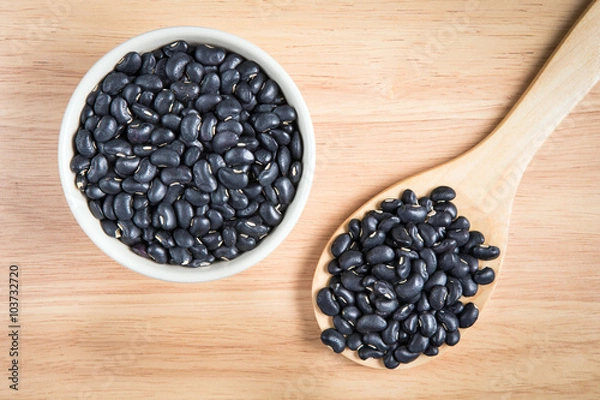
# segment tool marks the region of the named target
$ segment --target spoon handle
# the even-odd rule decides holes
[[[570,30],[525,92],[505,118],[485,140],[461,157],[459,162],[471,164],[472,168],[468,173],[470,179],[476,179],[485,186],[480,193],[502,194],[502,200],[512,197],[528,164],[546,139],[573,108],[594,86],[600,78],[600,0],[594,0]]]

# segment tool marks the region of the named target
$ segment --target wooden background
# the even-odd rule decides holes
[[[600,86],[594,89],[546,142],[525,172],[514,206],[507,254],[495,293],[477,323],[456,348],[424,366],[404,371],[377,371],[362,367],[326,349],[319,341],[319,330],[311,310],[310,288],[314,267],[327,239],[348,214],[380,190],[403,178],[456,156],[480,141],[511,107],[589,0],[508,1],[504,0],[372,1],[359,2],[271,0],[231,1],[162,1],[2,0],[0,4],[0,272],[0,399],[290,399],[493,398],[598,398],[600,394],[600,184]],[[279,61],[296,81],[313,115],[317,145],[317,167],[313,190],[300,222],[280,248],[258,265],[239,275],[216,283],[183,285],[151,280],[117,265],[92,244],[75,222],[62,195],[57,168],[57,142],[62,113],[79,79],[97,59],[117,44],[146,30],[175,25],[200,25],[229,31],[256,43]],[[8,278],[11,263],[20,266],[20,380],[18,393],[9,389]]]

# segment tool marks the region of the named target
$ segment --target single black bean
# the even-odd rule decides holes
[[[438,241],[439,237],[437,231],[432,226],[427,223],[421,223],[417,225],[418,232],[424,243],[427,247],[431,247]]]
[[[407,346],[407,351],[414,353],[420,353],[424,351],[429,345],[429,337],[422,335],[416,332],[411,338]]]
[[[143,90],[147,90],[153,92],[158,92],[163,89],[163,83],[159,76],[147,73],[147,74],[140,75],[134,80],[135,84],[139,86]]]
[[[364,264],[364,257],[361,251],[354,250],[347,250],[341,254],[338,258],[339,264],[340,262],[340,267],[344,270],[348,270],[354,267]]]
[[[199,189],[205,192],[212,192],[216,190],[218,185],[217,179],[213,176],[212,170],[209,163],[204,159],[202,159],[193,165],[193,176],[194,182]]]
[[[205,74],[200,84],[200,95],[211,94],[218,94],[220,87],[220,78],[218,74],[214,72],[210,72]]]
[[[161,118],[161,124],[165,127],[170,129],[176,131],[178,130],[181,122],[181,117],[172,113],[164,114]]]
[[[409,351],[407,347],[408,346],[399,346],[394,352],[393,354],[395,359],[400,363],[405,364],[409,363],[415,360],[419,357],[419,353],[414,353]]]
[[[143,158],[140,162],[138,167],[133,176],[136,181],[143,183],[148,183],[153,180],[156,175],[158,170],[156,166],[151,162],[149,158]]]
[[[189,167],[184,165],[180,165],[176,167],[167,167],[162,169],[160,173],[160,178],[166,186],[170,186],[175,183],[184,184],[190,183],[192,180],[192,172]]]
[[[165,72],[168,78],[173,81],[177,81],[181,79],[186,69],[187,64],[191,62],[192,58],[187,54],[183,52],[175,52],[172,56],[168,58],[165,68]]]
[[[353,326],[354,326],[362,314],[360,310],[354,305],[347,300],[346,301],[347,305],[341,310],[341,316]],[[340,284],[338,288],[344,289]],[[335,297],[339,297],[339,295]],[[352,297],[353,300],[353,294]]]
[[[145,229],[150,227],[151,223],[151,216],[150,211],[148,207],[146,207],[135,211],[132,219],[135,225],[142,229]]]
[[[199,97],[200,93],[200,88],[197,83],[191,82],[184,82],[179,81],[173,82],[170,86],[170,90],[174,93],[176,100],[184,104],[195,100]]]
[[[378,314],[382,316],[387,317],[394,313],[397,309],[399,305],[399,301],[395,298],[391,299],[381,297],[377,297],[373,303]]]
[[[119,125],[124,125],[132,122],[133,118],[127,102],[123,97],[117,96],[112,100],[110,107],[110,113],[116,120]]]
[[[205,70],[203,65],[194,61],[192,61],[186,65],[185,72],[185,77],[190,81],[194,83],[199,84],[204,76]]]
[[[133,198],[131,194],[122,192],[115,196],[113,204],[114,213],[118,220],[123,221],[129,220],[133,218],[134,213],[133,204]]]
[[[435,356],[439,354],[439,348],[431,345],[422,353],[430,357]]]
[[[296,111],[292,106],[285,104],[286,105],[281,105],[276,107],[273,111],[280,119],[283,124],[288,124],[293,122],[297,120],[297,115]]]
[[[160,230],[155,233],[155,239],[166,249],[173,248],[171,247],[177,246],[176,245],[171,233],[167,231],[163,230]]]
[[[420,275],[416,274],[411,274],[406,281],[400,283],[396,285],[395,290],[401,300],[406,300],[410,299],[418,294],[423,288],[425,281]]]
[[[387,321],[382,317],[378,315],[374,314],[368,314],[360,317],[357,321],[355,327],[356,330],[361,333],[380,332],[384,330],[387,326]]]
[[[132,220],[127,220],[123,221],[119,220],[117,223],[121,231],[120,241],[129,246],[132,246],[141,242],[142,240],[142,230],[134,224]]]
[[[364,292],[360,292],[356,294],[355,299],[356,304],[360,311],[364,314],[370,314],[374,313],[374,310],[372,305],[371,304],[368,293]]]
[[[156,209],[156,214],[159,220],[161,228],[167,231],[170,231],[176,228],[177,222],[176,214],[171,204],[168,203],[164,201],[159,203]]]
[[[117,133],[118,128],[118,124],[115,118],[109,115],[105,115],[99,120],[98,124],[93,133],[94,139],[99,142],[105,142],[115,137]]]
[[[449,215],[452,221],[453,220],[457,217],[457,208],[455,204],[450,201],[442,201],[434,204],[434,210],[439,213],[443,212]]]
[[[195,59],[201,64],[208,66],[217,66],[223,62],[227,54],[226,50],[220,47],[215,47],[210,45],[204,44],[205,45],[200,45],[195,48],[194,55]]]
[[[443,325],[447,332],[452,332],[457,330],[459,326],[459,321],[455,314],[450,311],[446,309],[444,309],[437,312],[436,317],[440,323]]]
[[[390,350],[388,350],[384,356],[383,361],[385,367],[389,369],[393,369],[397,368],[400,364],[396,359],[393,354],[394,352]]]
[[[209,219],[210,223],[210,229],[214,231],[216,230],[220,230],[222,227],[224,222],[224,218],[222,214],[217,210],[214,208],[210,209],[206,212],[206,217]]]
[[[499,247],[480,244],[478,244],[473,247],[471,251],[474,256],[479,259],[484,260],[491,260],[495,259],[499,256],[500,252]]]
[[[464,309],[464,304],[460,301],[456,301],[455,303],[446,307],[446,309],[450,311],[456,315],[459,315]]]
[[[105,217],[103,213],[102,206],[102,202],[101,198],[96,200],[89,200],[88,203],[88,207],[91,213],[95,218],[99,220],[103,220]]]
[[[475,271],[473,275],[473,279],[476,283],[481,285],[485,285],[489,284],[493,282],[495,278],[495,273],[493,269],[489,267],[484,267],[483,269]]]
[[[218,154],[224,154],[227,150],[231,149],[238,144],[239,140],[238,135],[233,132],[229,131],[223,131],[215,134],[212,140],[212,148],[214,152]]]
[[[366,256],[366,260],[368,264],[373,265],[381,263],[387,263],[391,261],[395,258],[395,254],[394,250],[390,247],[386,245],[380,245],[373,248],[367,252]]]
[[[76,154],[72,159],[70,163],[70,168],[73,173],[78,174],[78,176],[85,171],[89,169],[91,161],[90,158],[84,156],[80,154]]]
[[[142,65],[142,58],[139,53],[135,52],[129,52],[119,61],[115,67],[116,71],[122,72],[128,75],[132,75],[136,74]]]
[[[416,313],[412,313],[406,317],[402,322],[402,330],[410,335],[411,335],[417,332],[419,320],[418,322],[418,316]]]
[[[396,269],[394,265],[386,264],[378,264],[372,267],[372,272],[374,276],[378,279],[384,280],[390,282],[395,282],[398,278],[398,274],[396,273]]]
[[[153,124],[147,122],[133,121],[127,128],[127,137],[130,143],[135,144],[142,144],[147,142],[150,138],[150,136],[154,128]]]
[[[190,252],[185,248],[177,246],[169,248],[168,250],[171,257],[174,263],[182,265],[187,265],[191,262],[193,258]]]
[[[429,312],[424,312],[419,315],[419,321],[420,331],[422,335],[428,338],[433,337],[436,333],[438,328],[438,324],[436,319],[433,313]]]
[[[438,285],[434,285],[429,292],[428,298],[431,309],[438,311],[442,309],[445,305],[448,294],[448,289],[446,286]]]
[[[253,125],[257,132],[265,132],[271,129],[278,127],[281,123],[281,121],[277,114],[271,112],[269,113],[262,113],[258,114],[254,120]]]
[[[106,157],[101,154],[97,154],[91,159],[87,174],[87,180],[91,183],[97,183],[101,178],[105,177],[109,170],[108,161]]]
[[[114,169],[117,174],[122,177],[126,177],[134,173],[134,172],[138,167],[141,159],[135,155],[130,157],[120,157],[115,161],[115,165]]]
[[[195,100],[194,106],[201,114],[205,114],[213,110],[217,104],[218,104],[222,101],[222,97],[218,94],[202,94]]]
[[[459,327],[464,329],[472,326],[477,320],[479,315],[479,311],[477,307],[474,303],[467,303],[464,307],[463,311],[459,314]]]
[[[399,246],[406,247],[410,246],[412,243],[412,239],[409,234],[405,226],[401,225],[391,229],[390,233],[391,237]]]
[[[417,204],[403,204],[398,208],[397,213],[398,217],[405,223],[412,223],[416,224],[419,223],[424,222],[427,217],[427,212],[425,208]]]
[[[337,315],[340,311],[340,306],[334,297],[332,290],[329,288],[322,288],[317,294],[316,298],[316,302],[319,308],[324,314],[329,316],[333,316]]]
[[[447,282],[445,287],[448,289],[447,294],[446,301],[446,305],[450,306],[460,299],[463,294],[463,285],[459,280],[454,278],[450,278]]]
[[[96,147],[93,136],[92,132],[88,130],[84,129],[80,129],[75,136],[75,142],[76,150],[82,155],[89,158],[96,154]]]
[[[120,229],[115,221],[107,219],[103,219],[105,220],[100,221],[101,226],[103,231],[109,236],[115,238],[119,238],[121,233]]]
[[[283,216],[279,210],[270,202],[262,202],[259,208],[259,214],[268,225],[273,227],[279,225],[283,218]]]
[[[94,113],[98,116],[107,116],[110,112],[110,106],[112,99],[110,95],[104,92],[100,91],[96,96],[93,109],[94,109]]]
[[[435,202],[444,201],[449,201],[453,200],[456,196],[456,192],[451,187],[445,186],[439,186],[432,190],[430,196],[431,200]]]
[[[199,115],[192,113],[185,116],[182,120],[180,126],[180,139],[185,143],[189,145],[195,141],[198,137],[199,132],[201,123],[201,119]]]
[[[122,72],[111,72],[103,79],[102,84],[102,91],[112,96],[116,95],[129,83],[129,79],[128,75]]]
[[[362,341],[362,336],[359,332],[354,332],[346,337],[346,344],[349,349],[353,350],[357,350],[363,346],[364,345]]]
[[[435,333],[430,339],[430,344],[437,347],[443,345],[446,339],[447,333],[443,326],[442,326],[438,324],[438,326]]]
[[[114,212],[114,195],[109,195],[105,197],[104,196],[103,201],[102,210],[106,219],[114,221],[118,220]]]
[[[284,176],[283,176],[276,179],[273,185],[277,195],[277,198],[282,205],[286,205],[290,204],[295,196],[295,188],[291,180]]]
[[[474,281],[470,275],[467,275],[467,276],[460,279],[460,282],[462,286],[463,291],[463,295],[467,297],[471,297],[475,295],[477,293],[478,289],[478,284]]]
[[[344,335],[349,335],[353,333],[354,329],[352,325],[347,321],[339,314],[338,314],[333,317],[333,325],[336,330]]]
[[[210,220],[203,216],[196,216],[191,219],[189,227],[189,231],[193,236],[198,237],[204,236],[205,234],[209,232],[210,228]]]
[[[110,195],[114,195],[121,192],[121,184],[122,180],[116,176],[112,175],[110,176],[106,176],[98,181],[98,187],[105,193]]]
[[[341,275],[341,280],[343,285],[348,289],[355,292],[363,290],[362,281],[364,277],[363,275],[357,273],[353,270],[346,270]]]
[[[451,215],[447,213],[442,211],[439,211],[434,214],[429,216],[427,219],[427,223],[432,226],[437,228],[438,227],[447,227],[452,223],[452,219]]]
[[[445,342],[447,345],[452,346],[456,345],[460,340],[460,333],[459,329],[454,331],[448,332],[446,335]]]
[[[190,226],[194,217],[194,210],[192,205],[187,201],[183,199],[179,199],[173,203],[173,208],[175,212],[177,219],[179,227],[186,229]]]
[[[173,238],[176,244],[181,247],[186,248],[192,247],[196,242],[195,238],[185,229],[180,228],[176,228],[173,232]]]
[[[339,353],[343,351],[346,346],[346,338],[339,332],[333,328],[328,328],[321,333],[321,340],[325,345],[330,347],[334,352]]]
[[[467,243],[469,239],[469,232],[468,230],[464,230],[460,229],[462,230],[447,230],[446,235],[447,239],[452,239],[456,241],[458,247],[461,247]]]

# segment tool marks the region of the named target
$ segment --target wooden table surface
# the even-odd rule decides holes
[[[378,371],[359,366],[323,347],[311,306],[310,289],[314,266],[329,236],[348,214],[377,192],[400,179],[457,156],[483,139],[508,111],[589,1],[585,0],[518,1],[490,0],[321,2],[280,0],[222,1],[133,1],[33,0],[0,2],[0,170],[0,282],[0,399],[242,399],[543,398],[598,398],[600,394],[600,183],[600,86],[595,87],[551,136],[527,168],[515,200],[506,257],[494,295],[475,326],[453,350],[421,367],[400,371]],[[57,165],[57,140],[63,111],[80,78],[97,59],[117,44],[146,30],[175,25],[200,25],[229,31],[256,43],[278,60],[296,81],[313,115],[317,146],[316,176],[308,204],[297,226],[283,244],[263,262],[232,278],[208,284],[175,284],[149,279],[116,264],[88,239],[72,217],[60,187]],[[18,357],[11,356],[9,284],[11,264],[19,267]],[[16,357],[19,369],[18,392],[10,388],[11,364]]]

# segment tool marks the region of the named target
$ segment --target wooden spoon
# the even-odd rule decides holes
[[[486,243],[498,246],[501,251],[500,257],[484,264],[494,269],[497,278],[493,284],[482,286],[474,297],[468,298],[481,310],[489,300],[498,278],[507,246],[511,210],[517,187],[528,164],[545,140],[572,109],[594,86],[600,78],[600,0],[594,0],[572,28],[523,95],[504,119],[486,139],[464,154],[439,166],[401,181],[379,193],[356,211],[334,232],[318,262],[312,285],[313,308],[321,330],[333,327],[332,318],[322,313],[316,304],[316,294],[321,288],[326,287],[331,276],[326,269],[333,257],[330,251],[333,240],[339,235],[347,231],[348,222],[354,218],[362,219],[368,211],[378,209],[383,199],[398,198],[405,189],[411,189],[419,196],[428,195],[433,188],[444,185],[454,188],[457,193],[455,203],[460,214],[468,218],[471,223],[471,230],[479,230],[486,236]],[[357,363],[374,368],[384,369],[383,361],[374,359],[361,360],[356,352],[346,348],[342,354]],[[422,355],[410,364],[401,364],[398,369],[414,367],[436,358]],[[440,346],[440,354],[448,350],[448,345]]]

